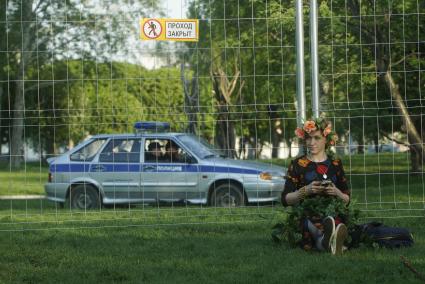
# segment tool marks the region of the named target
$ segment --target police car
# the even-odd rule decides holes
[[[205,140],[192,134],[168,132],[170,124],[157,122],[137,122],[135,126],[135,134],[95,135],[61,156],[49,159],[49,179],[45,186],[47,199],[63,205],[66,201],[72,209],[96,209],[103,205],[166,202],[183,202],[193,204],[206,204],[222,207],[233,207],[256,203],[278,201],[284,186],[285,168],[262,163],[230,159],[225,157]]]

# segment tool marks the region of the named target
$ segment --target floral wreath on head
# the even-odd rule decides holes
[[[301,127],[297,127],[295,131],[296,136],[300,139],[305,140],[306,136],[310,133],[317,130],[320,130],[322,134],[326,139],[326,145],[335,146],[337,141],[338,141],[338,137],[336,133],[332,130],[332,126],[331,122],[321,117],[317,118],[313,118],[305,121]]]

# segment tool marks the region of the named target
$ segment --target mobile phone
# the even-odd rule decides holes
[[[330,180],[323,180],[321,183],[321,185],[326,187],[332,183]]]

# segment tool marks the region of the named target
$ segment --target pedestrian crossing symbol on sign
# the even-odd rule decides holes
[[[147,19],[144,23],[142,29],[143,27],[143,32],[146,37],[150,39],[155,39],[159,37],[161,35],[162,31],[162,26],[160,22],[154,19]]]
[[[157,19],[148,18],[140,20],[140,36],[142,40],[158,40],[165,41],[163,40],[176,41],[198,41],[199,36],[198,21],[197,19]]]

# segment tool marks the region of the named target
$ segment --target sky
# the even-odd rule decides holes
[[[165,14],[165,18],[182,19],[187,19],[186,15],[189,3],[189,0],[162,0],[162,4],[163,10]],[[152,53],[144,53],[139,59],[141,64],[147,68],[152,69],[160,67],[164,65],[164,61],[154,56],[149,55]],[[143,49],[155,49],[156,41],[150,41],[148,42],[143,42],[139,43],[143,46]],[[171,47],[174,45],[173,43],[169,46]],[[157,15],[153,15],[153,17],[157,17]]]
[[[172,42],[167,42],[164,49],[170,56],[160,57],[155,55],[159,42],[151,40],[149,41],[140,40],[140,28],[139,24],[141,17],[137,16],[130,19],[134,28],[128,36],[125,45],[129,50],[124,49],[113,54],[111,60],[118,62],[126,62],[135,64],[139,64],[149,69],[156,69],[168,64],[172,64],[173,48],[178,47],[180,43]],[[151,0],[152,3],[159,2],[160,10],[163,14],[157,13],[154,11],[149,14],[142,16],[149,18],[161,18],[186,19],[187,11],[191,0]],[[93,9],[100,15],[111,14],[113,17],[114,11],[121,12],[130,9],[129,11],[137,13],[137,9],[143,9],[139,6],[120,6],[119,1],[109,5],[105,5],[99,2],[103,0],[91,0],[86,3],[88,8]]]
[[[166,13],[168,18],[186,18],[186,12],[189,4],[189,0],[163,0],[164,4],[164,6],[166,9]]]

